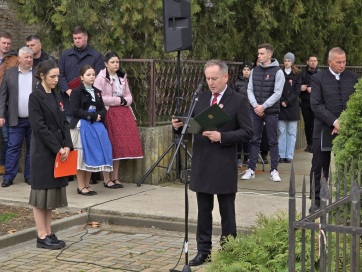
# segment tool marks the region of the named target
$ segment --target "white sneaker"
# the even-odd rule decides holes
[[[281,182],[281,179],[278,171],[276,170],[274,170],[270,172],[270,179],[275,182]]]
[[[241,180],[245,180],[254,179],[255,177],[255,172],[251,169],[250,168],[246,170],[244,174],[241,178]]]

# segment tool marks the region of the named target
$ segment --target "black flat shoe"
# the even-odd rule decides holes
[[[115,180],[112,180],[112,181],[117,187],[118,188],[124,188],[124,185],[120,183],[116,183],[116,181],[122,182],[118,179]]]
[[[97,195],[97,192],[93,190],[89,190],[92,189],[90,187],[86,187],[92,195]]]
[[[41,248],[50,249],[54,250],[63,248],[65,245],[64,241],[62,244],[59,240],[58,242],[54,240],[48,236],[47,236],[43,239],[37,237],[37,245],[36,243],[37,248]]]
[[[201,265],[206,262],[210,262],[211,261],[210,256],[209,254],[204,254],[198,253],[195,257],[195,258],[190,261],[189,264],[191,266],[197,266]]]
[[[106,182],[103,182],[104,187],[111,189],[115,189],[119,188],[116,184],[110,185],[107,184],[110,182],[112,182],[112,180],[110,180]]]
[[[82,191],[85,189],[87,189],[87,187],[83,187],[82,189],[77,188],[77,193],[82,195],[85,196],[92,196],[93,195],[90,191],[84,192]]]
[[[54,233],[51,234],[47,236],[49,237],[54,241],[57,243],[62,244],[64,248],[66,244],[65,241],[61,240],[60,241]]]

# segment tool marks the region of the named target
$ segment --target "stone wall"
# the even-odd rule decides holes
[[[12,8],[10,8],[8,4],[11,0],[0,0],[0,31],[6,31],[10,33],[13,39],[12,49],[17,50],[21,47],[25,45],[25,38],[32,34],[36,34],[37,31],[35,26],[29,26],[24,23],[19,21],[16,17],[16,11]]]
[[[148,171],[167,149],[173,140],[171,124],[167,126],[151,127],[140,127],[139,130],[141,138],[144,155],[144,159],[128,160],[121,161],[119,174],[121,178],[128,182],[136,183],[142,179]],[[144,182],[148,184],[158,184],[165,180],[167,168],[171,160],[174,149],[173,147],[160,162],[156,168],[152,171]],[[170,173],[174,178],[174,171]]]

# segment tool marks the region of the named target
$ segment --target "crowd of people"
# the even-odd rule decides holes
[[[58,61],[42,49],[41,39],[35,35],[28,36],[25,42],[26,46],[21,47],[18,52],[11,50],[12,38],[8,32],[0,32],[0,122],[2,142],[1,149],[0,172],[4,176],[1,186],[5,188],[13,185],[16,176],[23,142],[26,141],[26,148],[24,168],[24,181],[31,187],[29,201],[33,209],[37,232],[36,247],[59,250],[65,246],[65,242],[58,239],[51,229],[51,216],[54,209],[67,206],[66,185],[73,180],[73,176],[54,177],[54,164],[57,154],[61,161],[66,161],[73,150],[78,150],[77,166],[77,194],[84,196],[92,196],[98,193],[91,188],[92,173],[103,173],[103,187],[110,189],[124,188],[119,174],[120,160],[142,158],[143,154],[140,136],[131,106],[133,100],[126,73],[121,69],[119,57],[112,51],[104,56],[88,44],[88,32],[81,26],[76,26],[72,34],[74,45],[69,49],[63,51]]]
[[[72,150],[78,150],[77,167],[77,195],[92,196],[98,194],[91,186],[93,173],[103,172],[103,187],[110,189],[124,188],[119,174],[120,160],[143,158],[141,142],[131,105],[133,100],[126,73],[121,69],[119,56],[113,51],[103,55],[88,44],[88,32],[80,25],[73,30],[73,47],[63,51],[58,61],[43,50],[40,38],[33,34],[26,39],[26,45],[17,52],[11,50],[12,39],[9,33],[0,31],[0,123],[2,140],[0,174],[4,174],[1,187],[11,187],[18,170],[18,163],[23,141],[27,140],[24,168],[24,181],[31,186],[29,201],[33,208],[37,231],[36,247],[58,249],[65,247],[65,242],[58,239],[51,229],[51,210],[67,205],[66,187],[71,177],[54,177],[54,160],[58,154],[61,161],[66,161]],[[300,108],[304,119],[307,144],[305,151],[313,153],[310,178],[315,180],[315,206],[312,210],[318,209],[320,204],[319,194],[322,175],[328,178],[332,141],[333,136],[339,133],[340,125],[338,119],[354,89],[358,76],[354,73],[346,70],[346,54],[340,47],[330,49],[328,57],[329,69],[319,71],[317,56],[310,55],[302,71],[294,65],[295,57],[291,52],[285,53],[282,66],[273,56],[274,50],[272,44],[260,44],[258,48],[258,57],[256,63],[244,62],[241,67],[241,74],[230,83],[227,65],[223,61],[211,60],[204,65],[204,74],[209,88],[200,94],[192,115],[197,115],[212,105],[218,104],[231,119],[217,130],[204,131],[194,136],[190,189],[196,193],[198,210],[197,223],[197,255],[188,264],[195,266],[208,261],[211,252],[212,216],[215,195],[217,195],[222,223],[221,246],[229,236],[236,237],[235,200],[237,189],[238,159],[249,167],[240,178],[245,181],[254,178],[260,151],[263,163],[269,163],[266,154],[270,150],[270,179],[275,182],[282,181],[277,168],[279,164],[293,162]],[[172,118],[173,133],[180,133],[183,124],[178,118]]]

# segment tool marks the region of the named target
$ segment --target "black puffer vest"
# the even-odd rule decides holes
[[[276,75],[277,71],[280,70],[279,66],[270,66],[266,67],[258,66],[253,69],[253,77],[252,75],[253,82],[253,92],[256,100],[259,105],[262,105],[274,92],[275,83]],[[265,112],[267,114],[275,114],[279,113],[280,107],[278,100],[274,105],[266,109]]]

